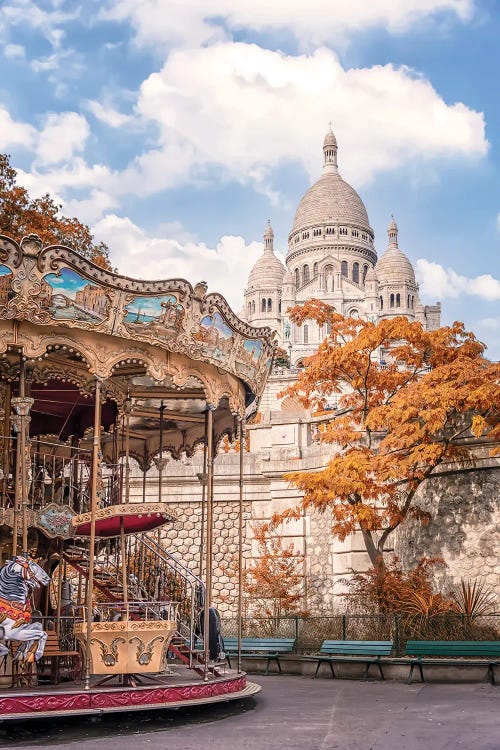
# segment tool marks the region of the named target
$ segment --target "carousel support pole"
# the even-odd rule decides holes
[[[205,540],[204,536],[205,524],[206,497],[207,475],[207,443],[208,427],[207,423],[208,419],[208,410],[205,410],[205,417],[204,438],[203,447],[203,460],[202,489],[201,506],[200,543],[199,566],[199,577],[203,577],[203,566],[204,546]]]
[[[157,464],[158,470],[158,502],[162,502],[162,495],[163,473],[164,466],[163,455],[163,442],[164,420],[165,405],[163,400],[161,400],[159,412],[160,417],[159,422],[159,452]],[[161,529],[159,526],[157,533],[157,543],[158,547],[161,547]]]
[[[209,672],[208,668],[209,660],[209,620],[211,603],[212,585],[212,536],[213,514],[213,413],[216,407],[208,403],[207,408],[207,482],[206,523],[206,547],[205,570],[205,584],[206,586],[204,608],[204,629],[203,633],[204,643],[204,681],[208,681],[209,677]]]
[[[93,589],[95,558],[95,541],[96,515],[98,504],[98,499],[97,495],[100,453],[101,429],[101,393],[102,383],[100,378],[96,378],[94,422],[92,453],[91,492],[90,502],[91,506],[90,536],[89,545],[89,562],[86,597],[86,638],[85,671],[85,690],[90,689],[91,651],[93,603]]]
[[[241,653],[242,631],[243,573],[243,494],[244,484],[243,480],[244,464],[245,432],[245,426],[243,417],[239,417],[239,444],[240,448],[239,463],[239,502],[238,525],[238,672],[241,673]]]
[[[143,464],[143,470],[142,493],[142,502],[145,503],[146,501],[147,476],[147,466],[148,460],[146,443],[144,447]]]
[[[26,556],[28,552],[28,472],[29,460],[27,455],[28,447],[28,427],[30,420],[29,413],[34,400],[26,395],[25,359],[21,358],[19,380],[19,396],[10,400],[16,412],[15,423],[17,430],[17,453],[15,506],[14,513],[13,555],[17,554],[17,542],[19,519],[19,511],[21,511],[22,535],[22,551]]]
[[[130,423],[131,401],[129,393],[124,406],[126,416],[125,431],[125,453],[126,457],[125,466],[125,502],[128,503],[130,499]]]
[[[124,519],[122,515],[120,518],[120,540],[122,576],[123,600],[127,613],[127,620],[128,618],[128,590],[127,567],[126,542],[124,527]]]
[[[62,539],[58,539],[58,552],[59,556],[58,575],[57,605],[56,612],[56,624],[55,629],[58,636],[60,632],[61,610],[61,606],[62,586],[64,574],[63,571],[63,543]]]
[[[3,436],[4,442],[2,458],[3,458],[3,477],[2,494],[1,503],[3,509],[6,505],[6,497],[8,481],[8,477],[10,472],[11,430],[10,420],[11,414],[11,406],[12,388],[11,383],[7,383],[5,390],[4,415],[3,426]]]

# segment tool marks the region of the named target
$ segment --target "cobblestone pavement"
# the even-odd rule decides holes
[[[398,682],[365,682],[284,676],[250,677],[264,687],[260,695],[246,701],[172,712],[152,712],[146,715],[126,714],[107,716],[96,721],[86,718],[24,723],[15,727],[6,723],[0,730],[0,745],[13,748],[68,748],[82,750],[233,750],[433,750],[497,750],[500,746],[500,688],[484,684],[432,684],[407,686]]]

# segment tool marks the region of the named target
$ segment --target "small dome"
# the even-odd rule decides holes
[[[284,265],[275,254],[273,246],[274,234],[269,220],[264,235],[264,252],[254,265],[249,275],[247,286],[247,291],[254,289],[268,289],[272,290],[281,289],[286,269]]]
[[[404,253],[395,245],[390,245],[386,251],[378,261],[375,268],[375,273],[379,284],[388,283],[409,283],[415,286],[416,284],[414,269],[410,261]]]
[[[337,147],[337,141],[335,136],[330,125],[329,129],[325,136],[323,146],[332,146]]]
[[[274,240],[274,233],[270,223],[270,222],[269,218],[268,221],[264,234],[264,238],[273,238]]]
[[[391,220],[388,227],[388,232],[398,232],[398,227],[393,215],[391,216]]]

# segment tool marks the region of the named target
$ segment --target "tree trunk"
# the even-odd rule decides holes
[[[373,539],[372,532],[361,527],[361,531],[362,533],[365,546],[367,552],[373,567],[382,566],[384,565],[383,552],[378,548]]]

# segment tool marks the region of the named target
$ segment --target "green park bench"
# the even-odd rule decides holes
[[[414,669],[418,668],[422,682],[424,682],[423,667],[431,665],[438,666],[488,666],[488,676],[492,684],[495,684],[494,667],[500,665],[500,641],[423,641],[411,640],[406,643],[405,655],[413,659],[402,661],[394,660],[395,663],[410,663],[410,669],[407,684],[411,683]]]
[[[315,676],[316,678],[322,664],[329,664],[331,670],[332,678],[336,677],[334,669],[334,663],[360,663],[365,665],[365,670],[363,676],[363,680],[368,677],[370,666],[374,665],[378,667],[381,678],[384,679],[381,660],[381,656],[389,656],[393,648],[393,641],[365,641],[325,640],[322,644],[319,655],[304,656],[302,660],[311,661],[317,661]]]
[[[268,674],[271,661],[275,661],[278,667],[278,671],[281,673],[280,655],[290,654],[294,651],[295,639],[291,638],[250,638],[246,637],[241,639],[241,655],[246,659],[267,659],[267,663],[265,674]],[[224,650],[230,668],[231,664],[230,658],[238,655],[238,638],[234,637],[227,637],[223,639],[224,645]]]

